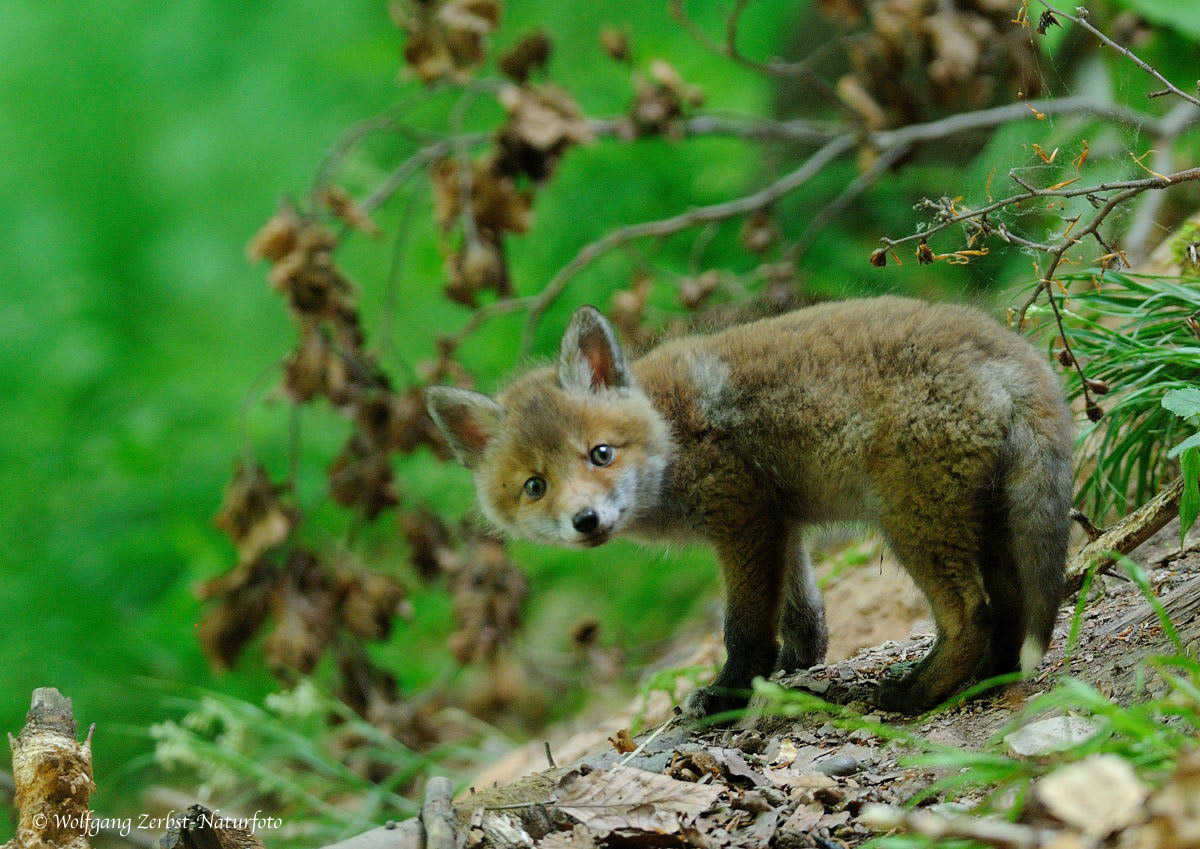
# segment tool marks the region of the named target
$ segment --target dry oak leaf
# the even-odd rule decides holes
[[[595,770],[585,775],[575,769],[564,775],[555,791],[555,800],[558,808],[579,821],[599,837],[615,834],[620,838],[640,834],[676,834],[714,804],[723,791],[722,787],[679,781],[667,776],[625,766],[616,766],[607,771]]]

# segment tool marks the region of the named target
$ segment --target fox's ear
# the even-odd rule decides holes
[[[447,386],[430,386],[424,392],[427,408],[433,420],[447,440],[459,461],[468,468],[475,468],[487,445],[499,432],[504,416],[502,408],[490,397],[473,391]]]
[[[566,390],[594,391],[605,388],[622,388],[631,386],[631,377],[627,368],[623,352],[608,321],[592,306],[583,306],[576,311],[563,337],[558,370],[559,383]]]

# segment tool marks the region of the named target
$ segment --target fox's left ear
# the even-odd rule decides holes
[[[632,383],[623,352],[609,323],[598,310],[591,306],[583,306],[576,311],[562,339],[558,376],[560,385],[566,390],[595,391],[600,389],[629,387]]]

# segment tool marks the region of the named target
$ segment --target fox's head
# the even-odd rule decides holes
[[[668,426],[635,382],[610,325],[596,309],[587,305],[576,312],[563,337],[557,368],[539,368],[515,380],[495,398],[464,389],[440,386],[426,389],[427,408],[461,462],[474,472],[478,498],[484,514],[500,528],[516,536],[558,545],[596,546],[611,538],[658,501],[664,471],[672,450]]]

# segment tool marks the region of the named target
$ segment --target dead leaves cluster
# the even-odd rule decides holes
[[[664,772],[654,772],[623,762],[634,756],[635,745],[624,731],[611,740],[620,752],[631,753],[621,761],[603,769],[581,764],[561,775],[546,805],[554,816],[540,819],[550,827],[523,829],[531,821],[510,817],[502,830],[484,819],[504,815],[477,809],[467,841],[468,849],[502,844],[491,842],[503,830],[516,844],[542,849],[591,849],[597,845],[688,846],[704,849],[765,849],[769,846],[801,847],[823,845],[816,839],[866,838],[867,831],[850,820],[865,802],[878,798],[873,788],[861,787],[852,778],[835,778],[816,770],[814,757],[830,754],[813,747],[798,747],[789,741],[772,740],[771,751],[763,751],[763,740],[752,732],[745,733],[747,749],[705,746],[692,742],[675,751]]]
[[[493,537],[480,537],[469,542],[466,555],[450,578],[456,628],[448,642],[457,661],[464,664],[476,661],[494,661],[500,648],[509,643],[521,624],[521,608],[529,591],[524,573],[512,563],[502,541]]]
[[[636,71],[633,76],[635,93],[631,116],[636,135],[662,135],[672,139],[680,139],[683,135],[682,119],[686,108],[701,106],[704,101],[704,92],[697,86],[686,83],[677,70],[669,63],[661,59],[651,61],[647,75]]]
[[[502,298],[513,294],[503,245],[507,234],[526,233],[532,222],[533,189],[521,186],[541,184],[550,178],[568,148],[591,140],[590,129],[579,107],[565,91],[551,84],[505,84],[497,96],[508,117],[493,134],[494,150],[474,159],[461,155],[441,159],[432,166],[434,215],[443,232],[461,231],[457,246],[448,251],[445,266],[447,280],[446,295],[453,301],[477,307],[477,294],[492,289]]]
[[[976,109],[990,104],[1005,86],[1028,97],[1036,96],[1040,88],[1036,65],[1037,53],[1025,30],[1012,23],[1012,4],[1004,0],[958,0],[952,3],[934,3],[927,0],[876,0],[868,4],[826,0],[819,5],[825,15],[849,30],[866,24],[869,31],[848,46],[852,70],[837,82],[836,88],[843,101],[873,130],[926,120],[951,107]],[[932,102],[921,101],[923,91],[932,94]]]
[[[499,24],[501,15],[500,0],[417,0],[404,4],[397,1],[391,7],[393,22],[408,34],[403,53],[408,70],[425,84],[444,79],[463,80],[485,59],[489,36]]]
[[[298,520],[298,510],[285,501],[286,489],[270,481],[263,468],[238,464],[215,523],[232,538],[239,555],[235,569],[200,586],[199,598],[212,602],[199,627],[200,640],[213,665],[227,669],[270,617],[275,622],[264,648],[273,666],[310,673],[341,628],[363,639],[382,639],[388,635],[395,617],[404,610],[405,589],[395,580],[348,565],[327,565],[305,548],[286,546]]]
[[[283,393],[297,405],[323,397],[354,425],[341,452],[328,471],[330,493],[336,502],[359,510],[369,520],[398,503],[390,454],[410,452],[426,444],[439,456],[447,458],[447,446],[428,415],[416,385],[400,395],[392,390],[389,378],[366,347],[353,287],[338,269],[333,256],[338,243],[332,232],[313,216],[303,216],[286,200],[251,242],[247,251],[251,259],[266,259],[272,264],[268,276],[274,288],[286,296],[300,338],[284,364]],[[366,219],[340,191],[325,190],[324,198],[341,198],[331,204],[336,213],[363,226]]]

